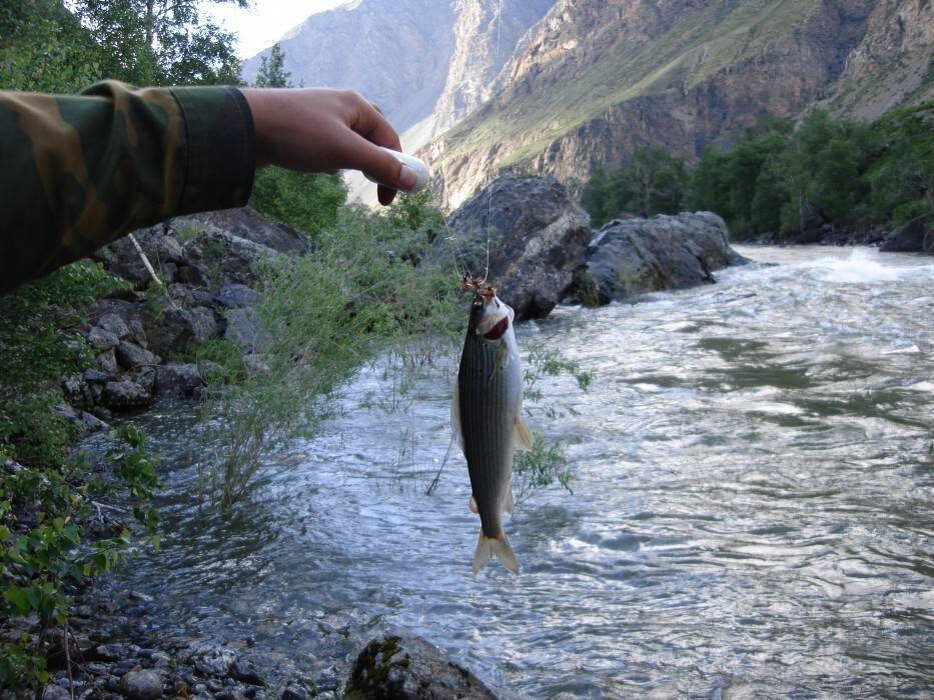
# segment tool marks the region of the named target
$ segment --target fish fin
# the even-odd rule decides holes
[[[507,489],[506,494],[505,502],[503,508],[504,512],[512,514],[515,506],[511,485],[511,480]]]
[[[477,573],[483,568],[493,555],[510,571],[515,574],[519,573],[518,561],[508,542],[504,533],[495,538],[485,536],[481,530],[472,565],[473,573]]]
[[[475,514],[479,514],[478,506],[476,500],[472,494],[469,499],[468,507],[470,512]]]
[[[459,388],[457,382],[455,381],[453,392],[451,408],[451,423],[452,431],[456,440],[462,451],[464,446],[463,431],[461,425],[459,401]]]
[[[520,449],[531,450],[534,443],[534,437],[530,427],[528,425],[521,417],[517,417],[514,423],[514,429],[517,439],[517,444],[520,448]]]

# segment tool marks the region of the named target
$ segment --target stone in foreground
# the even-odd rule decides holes
[[[414,636],[389,635],[379,639],[371,641],[361,652],[357,658],[346,688],[347,695],[368,698],[389,698],[401,700],[443,700],[456,698],[495,699],[495,695],[477,678],[469,671],[452,662],[438,649],[424,640]]]
[[[669,289],[679,289],[715,282],[712,271],[726,266],[748,262],[729,246],[728,230],[722,218],[710,212],[697,212],[643,219],[613,220],[596,232],[582,263],[574,273],[574,280],[567,293],[570,300],[589,306],[597,306],[651,292]]]
[[[506,175],[494,181],[459,208],[448,220],[449,227],[457,233],[457,241],[441,241],[455,250],[446,252],[445,263],[456,259],[459,267],[466,265],[473,276],[483,276],[487,262],[487,250],[489,246],[489,281],[497,288],[499,297],[516,311],[516,321],[546,317],[560,300],[562,293],[571,282],[573,272],[591,237],[588,214],[572,201],[563,185],[551,177],[520,177]]]

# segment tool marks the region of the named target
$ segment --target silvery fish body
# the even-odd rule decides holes
[[[473,572],[478,572],[494,554],[512,573],[518,573],[518,563],[502,529],[502,512],[512,512],[511,478],[513,458],[516,446],[531,446],[531,434],[521,417],[523,379],[520,359],[513,326],[514,312],[488,288],[477,293],[473,302],[452,405],[452,426],[466,457],[472,490],[470,509],[480,515],[481,533],[473,561]]]

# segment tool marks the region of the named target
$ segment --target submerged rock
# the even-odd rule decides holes
[[[591,239],[588,214],[571,199],[563,185],[551,177],[519,177],[507,175],[496,180],[460,207],[448,220],[449,225],[459,236],[457,242],[443,244],[452,246],[459,266],[466,265],[474,276],[483,276],[489,246],[489,280],[497,289],[500,297],[515,309],[517,320],[546,317],[558,302],[563,292],[571,282],[573,271]],[[450,259],[450,252],[445,250],[446,260]]]
[[[392,698],[402,700],[416,699],[475,698],[479,699],[496,697],[480,680],[469,671],[451,661],[444,653],[424,640],[414,636],[389,635],[380,639],[371,641],[359,654],[354,664],[346,689],[348,695],[358,694],[367,698]]]
[[[595,234],[582,263],[574,273],[574,281],[567,291],[570,300],[590,306],[596,306],[653,291],[685,288],[715,281],[712,271],[730,265],[743,263],[747,260],[730,248],[727,228],[722,218],[710,212],[697,212],[643,219],[612,220]]]

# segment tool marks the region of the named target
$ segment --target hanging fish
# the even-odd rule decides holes
[[[473,573],[477,573],[493,555],[509,570],[518,575],[518,562],[502,529],[502,513],[513,511],[511,484],[513,455],[517,446],[531,449],[532,433],[521,417],[523,378],[519,354],[513,327],[514,310],[497,298],[495,289],[481,281],[464,279],[464,286],[475,291],[452,404],[452,427],[467,461],[472,490],[469,509],[481,517],[481,530],[473,561]]]

